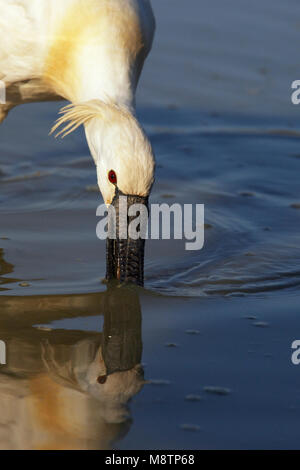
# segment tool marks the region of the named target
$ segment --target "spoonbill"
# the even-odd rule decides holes
[[[61,109],[60,116],[51,131],[64,137],[83,124],[88,145],[96,166],[98,184],[106,205],[118,206],[120,196],[128,196],[128,204],[146,204],[154,181],[155,161],[151,145],[135,115],[135,93],[144,62],[151,49],[155,30],[155,21],[150,0],[0,0],[0,78],[6,89],[6,102],[0,106],[0,123],[4,120],[10,109],[19,104],[37,101],[67,100],[71,103]],[[120,239],[107,239],[107,279],[117,278],[121,282],[132,282],[143,285],[144,240]]]

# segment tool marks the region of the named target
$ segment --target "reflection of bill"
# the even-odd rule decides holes
[[[4,256],[3,249],[0,248],[0,293],[2,290],[6,290],[5,287],[1,287],[1,285],[10,284],[8,283],[14,282],[17,280],[13,278],[11,276],[7,277],[5,275],[13,273],[14,267],[13,265],[5,261]],[[1,299],[1,306],[3,305],[4,301],[5,300]]]
[[[141,364],[142,345],[141,334],[141,312],[137,292],[127,289],[110,290],[104,294],[99,313],[104,313],[104,326],[103,333],[66,330],[54,330],[27,328],[21,330],[20,334],[12,327],[3,331],[3,337],[10,352],[8,365],[2,367],[0,371],[0,449],[108,449],[128,432],[131,422],[127,402],[142,389],[144,379]]]
[[[129,289],[119,289],[107,290],[104,303],[104,321],[103,334],[79,342],[73,347],[67,370],[64,363],[60,366],[54,358],[53,346],[46,347],[44,359],[50,374],[55,381],[65,378],[65,384],[78,390],[86,392],[100,403],[98,410],[107,423],[122,423],[129,419],[127,404],[130,399],[141,390],[144,383],[144,375],[141,363],[142,350],[141,329],[141,314],[139,300],[136,292]]]
[[[5,365],[6,363],[6,345],[4,341],[0,340],[0,365]]]

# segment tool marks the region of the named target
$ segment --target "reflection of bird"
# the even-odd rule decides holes
[[[131,195],[130,203],[145,203],[154,180],[154,159],[151,146],[134,114],[135,104],[135,92],[144,61],[151,48],[154,33],[155,23],[149,0],[58,0],[0,0],[0,78],[6,85],[7,98],[6,104],[0,105],[0,122],[4,119],[10,109],[19,104],[35,101],[66,99],[73,103],[61,111],[61,116],[52,131],[63,125],[62,135],[68,134],[82,124],[85,128],[86,138],[97,168],[98,183],[106,204],[117,205],[120,195]],[[117,277],[122,281],[128,280],[142,283],[143,257],[143,243],[134,243],[129,240],[126,247],[117,243],[108,245],[109,250],[113,251],[115,265],[109,264],[108,278]]]
[[[13,272],[13,265],[9,263],[6,262],[3,257],[3,251],[0,247],[0,276]]]
[[[15,282],[18,280],[12,278],[2,277],[13,272],[14,270],[14,266],[11,264],[6,262],[3,257],[3,249],[0,248],[0,285],[6,284],[11,282]],[[6,288],[1,288],[0,286],[0,291],[2,290],[6,290]]]
[[[142,389],[144,381],[143,370],[141,366],[142,343],[141,334],[141,313],[138,295],[133,291],[126,288],[106,291],[101,309],[104,314],[104,322],[103,333],[66,330],[47,331],[47,329],[27,328],[20,330],[20,336],[14,327],[2,327],[1,334],[7,345],[8,364],[0,368],[0,449],[10,448],[49,448],[53,449],[86,448],[106,449],[128,432],[131,422],[127,402]]]
[[[105,293],[103,333],[100,342],[98,336],[78,342],[72,349],[70,361],[59,363],[55,358],[55,350],[48,341],[43,347],[43,360],[50,374],[55,380],[73,388],[86,392],[98,400],[101,404],[100,411],[106,422],[113,423],[120,423],[125,421],[129,416],[127,409],[127,402],[140,391],[144,383],[144,373],[141,363],[142,350],[141,327],[141,313],[139,299],[136,292],[125,289],[110,289]]]

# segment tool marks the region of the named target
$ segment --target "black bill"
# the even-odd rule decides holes
[[[142,235],[145,233],[148,216],[148,197],[144,197],[124,194],[116,188],[116,193],[111,205],[114,210],[109,212],[109,227],[108,231],[106,259],[107,263],[106,278],[108,281],[113,279],[117,280],[121,283],[132,283],[143,286],[144,280],[144,260],[145,240]],[[137,204],[143,206],[143,213],[137,212],[133,215],[128,215],[132,206]],[[133,224],[140,236],[132,236],[132,232],[129,228],[134,226],[130,223],[137,221],[138,217],[141,223]]]
[[[108,375],[117,372],[121,372],[133,369],[139,370],[142,373],[141,361],[142,357],[142,322],[141,309],[138,295],[136,291],[132,289],[122,287],[110,289],[106,292],[104,306],[104,320],[102,340],[102,353]]]

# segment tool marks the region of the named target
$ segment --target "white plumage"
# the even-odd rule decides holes
[[[136,87],[145,59],[151,48],[155,26],[152,10],[148,0],[0,0],[0,78],[6,84],[7,100],[6,105],[0,105],[0,123],[11,108],[22,103],[46,100],[67,99],[74,105],[63,112],[58,124],[70,124],[67,131],[84,123],[88,143],[97,168],[98,183],[105,202],[110,203],[114,193],[114,187],[108,180],[108,173],[112,168],[116,173],[120,190],[126,194],[148,195],[154,179],[154,159],[151,146],[142,129],[134,116]]]

